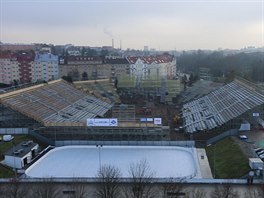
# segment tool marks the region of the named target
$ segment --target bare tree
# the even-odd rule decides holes
[[[3,197],[8,198],[22,198],[27,197],[28,191],[28,189],[24,187],[22,183],[18,180],[20,179],[12,179],[5,187],[4,189],[3,187]]]
[[[76,179],[71,185],[71,189],[73,193],[73,194],[70,195],[69,198],[83,198],[87,197],[87,194],[85,188],[85,183],[84,183],[78,179]]]
[[[129,168],[129,175],[131,179],[131,184],[125,192],[126,193],[126,197],[137,198],[143,198],[154,197],[155,195],[153,181],[155,174],[150,168],[150,167],[146,160],[141,160],[140,162],[136,163],[132,163]]]
[[[3,184],[0,184],[0,197],[4,197],[5,193],[5,188]]]
[[[215,189],[213,190],[211,194],[211,198],[238,198],[239,196],[237,192],[237,191],[234,190],[231,185],[227,184],[218,184],[220,185],[216,185]]]
[[[172,197],[176,197],[174,198],[181,196],[186,193],[183,192],[184,186],[183,187],[184,178],[171,178],[173,177],[169,178],[167,182],[162,185],[163,197],[165,198]]]
[[[37,184],[35,188],[33,189],[33,193],[34,197],[43,198],[54,198],[59,197],[58,194],[58,192],[56,186],[52,180],[53,179],[46,179],[42,182]]]
[[[262,187],[261,185],[257,186],[256,185],[252,186],[248,186],[248,189],[246,193],[246,197],[249,198],[257,198],[264,197],[264,195],[263,191],[261,187]]]
[[[103,165],[99,170],[97,174],[98,180],[98,184],[94,193],[95,196],[99,198],[114,198],[118,197],[121,174],[120,170],[116,167],[111,165]]]
[[[201,189],[195,188],[193,189],[187,193],[189,195],[186,197],[193,198],[202,198],[207,197],[207,195],[206,191],[204,191]]]

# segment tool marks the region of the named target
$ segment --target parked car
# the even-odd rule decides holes
[[[245,135],[241,135],[238,137],[242,140],[247,140],[249,138]]]
[[[262,154],[260,155],[259,156],[260,159],[264,159],[264,154]]]
[[[256,152],[258,156],[259,155],[264,154],[264,150],[260,150],[262,151]]]
[[[264,149],[262,148],[257,148],[253,150],[256,152],[256,153],[262,151]]]
[[[15,138],[11,135],[3,135],[3,141],[7,142],[13,140]]]

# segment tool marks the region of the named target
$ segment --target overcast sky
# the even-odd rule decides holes
[[[230,0],[207,0],[209,1],[195,0],[191,1],[187,0],[141,0],[106,0],[102,1],[98,0],[94,1],[86,0],[74,0],[70,1],[66,0],[19,0],[15,1],[11,0],[1,0],[1,6],[0,14],[1,18],[1,42],[8,43],[42,43],[65,44],[71,43],[75,45],[100,46],[111,45],[113,37],[115,43],[115,47],[119,47],[122,39],[122,49],[128,48],[141,49],[145,46],[162,50],[214,49],[223,48],[238,49],[249,46],[264,47],[263,37],[264,31],[263,12],[264,0],[242,0],[238,1]]]

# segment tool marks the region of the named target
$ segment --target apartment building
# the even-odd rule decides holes
[[[104,78],[111,78],[113,79],[129,73],[129,65],[128,61],[124,58],[118,57],[110,57],[90,56],[69,56],[67,59],[63,58],[60,59],[65,61],[60,61],[59,70],[59,77],[66,76],[71,76],[74,81],[83,80],[83,74],[86,73],[88,77],[86,78],[89,80]]]
[[[19,71],[19,82],[23,84],[24,83],[32,82],[32,71],[34,63],[35,53],[32,51],[24,51],[20,52],[20,51],[15,54],[15,55],[17,59]]]
[[[130,72],[130,65],[127,59],[126,58],[116,57],[106,57],[106,59],[104,61],[104,67],[107,68],[108,72],[108,76],[112,78],[114,80],[116,78],[120,78],[125,76],[129,76]]]
[[[103,59],[99,56],[69,56],[67,57],[60,57],[59,63],[59,76],[60,78],[64,76],[71,76],[74,81],[83,80],[83,76],[85,72],[87,75],[86,79],[94,79],[98,78],[98,71],[99,65],[103,65]]]
[[[1,51],[0,58],[0,83],[8,84],[9,85],[17,83],[21,84],[31,82],[35,82],[39,80],[44,80],[46,81],[58,78],[58,57],[54,55],[48,53],[38,54],[36,55],[34,51],[19,51],[15,52],[5,51]]]
[[[165,77],[169,79],[173,79],[176,75],[176,60],[174,56],[168,55],[160,55],[156,56],[152,56],[134,57],[127,57],[127,59],[130,65],[130,76],[133,76],[137,78],[143,79],[154,78]]]
[[[17,82],[24,83],[31,82],[32,78],[32,69],[35,55],[33,51],[24,52],[26,51],[24,51],[20,51],[15,53],[9,52],[2,52],[0,56],[0,83],[9,84],[14,84],[15,80]]]
[[[19,79],[19,68],[16,56],[14,54],[8,53],[1,53],[0,56],[0,83],[9,84],[15,83],[14,82],[14,80],[18,81]]]
[[[41,80],[45,80],[45,81],[58,79],[58,56],[48,53],[39,53],[37,54],[36,54],[32,70],[32,81],[35,82]]]

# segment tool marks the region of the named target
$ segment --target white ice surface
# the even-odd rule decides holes
[[[193,148],[187,148],[172,146],[104,146],[100,148],[101,161],[101,165],[106,165],[110,164],[119,168],[123,177],[129,177],[128,170],[131,163],[137,163],[142,160],[146,160],[150,167],[155,173],[155,178],[184,177],[194,176],[197,172],[196,159],[194,159],[195,154],[193,152]],[[99,148],[95,146],[66,146],[62,147],[57,147],[49,152],[26,170],[26,175],[35,178],[59,178],[74,177],[78,178],[85,177],[95,177],[99,168]]]

